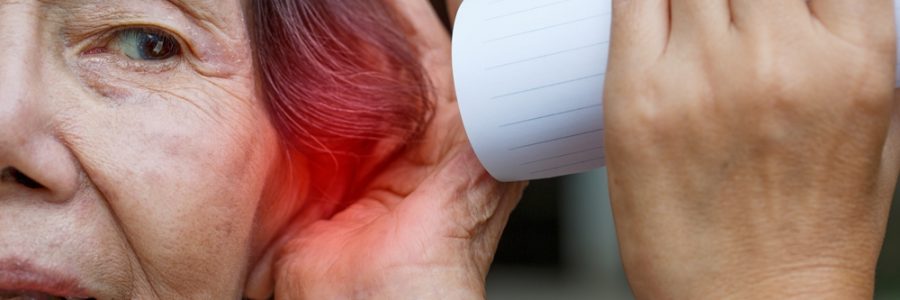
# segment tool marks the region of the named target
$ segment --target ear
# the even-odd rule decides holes
[[[272,274],[272,262],[275,251],[267,249],[263,255],[250,270],[245,286],[244,293],[244,298],[249,299],[259,300],[272,299],[274,292],[274,282]]]
[[[274,287],[273,264],[277,259],[277,255],[284,244],[292,238],[295,232],[299,231],[300,226],[313,222],[319,218],[317,204],[309,199],[310,181],[310,176],[308,159],[297,152],[288,150],[273,165],[268,182],[260,200],[256,215],[256,223],[254,235],[252,242],[252,258],[244,291],[244,297],[248,299],[271,299]]]
[[[272,299],[274,292],[275,282],[280,279],[275,277],[275,272],[278,268],[277,264],[281,261],[281,257],[286,254],[283,250],[284,246],[291,241],[305,228],[310,224],[321,219],[324,208],[322,208],[316,203],[311,203],[309,209],[305,206],[298,216],[283,228],[280,233],[276,238],[264,251],[255,264],[251,266],[245,286],[244,297],[248,299]]]

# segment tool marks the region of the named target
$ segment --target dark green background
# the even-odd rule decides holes
[[[566,234],[561,227],[561,199],[567,178],[534,181],[526,191],[525,196],[511,218],[500,244],[488,282],[489,295],[496,299],[520,299],[520,294],[511,293],[517,297],[505,296],[511,294],[504,289],[529,289],[546,290],[546,295],[554,295],[565,292],[569,287],[564,282],[570,278],[565,275],[573,266],[563,257],[561,241]],[[877,271],[876,299],[900,299],[900,197],[895,193],[889,224]],[[627,293],[627,286],[621,273],[610,277],[597,279],[596,284],[604,287],[570,297],[564,297],[559,299],[613,299],[630,298]],[[540,288],[534,287],[535,283],[542,281],[556,282]],[[546,299],[542,294],[529,299]],[[598,211],[597,218],[609,218]],[[515,271],[500,271],[495,274],[494,269]],[[601,189],[605,190],[605,184],[599,184]],[[491,284],[496,282],[503,282],[506,284]],[[609,201],[603,198],[595,201]],[[527,276],[519,276],[526,272]]]
[[[881,299],[900,299],[900,198],[895,191],[890,220],[889,219],[885,242],[880,256],[876,278],[876,298]]]

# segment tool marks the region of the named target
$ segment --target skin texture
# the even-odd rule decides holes
[[[450,77],[448,38],[424,0],[404,1],[395,7],[415,25],[408,33],[417,46],[433,83],[437,112],[424,137],[379,173],[356,204],[329,220],[319,220],[314,205],[299,205],[307,191],[306,158],[299,154],[290,160],[298,170],[288,192],[275,174],[284,161],[277,137],[260,96],[246,20],[247,1],[137,1],[0,1],[0,112],[0,171],[0,274],[0,291],[38,272],[50,277],[71,277],[76,295],[105,299],[209,299],[266,298],[277,290],[279,299],[446,297],[468,299],[483,296],[484,278],[506,221],[525,184],[498,184],[481,168],[466,142],[456,108]],[[172,35],[181,44],[182,54],[160,61],[146,61],[125,56],[127,46],[115,38],[120,29],[149,27]],[[30,187],[14,176],[11,170],[24,174],[39,186]],[[25,282],[38,290],[49,288],[47,282]],[[371,168],[382,163],[377,155],[361,168]],[[294,213],[299,207],[312,207],[309,213]]]
[[[272,240],[274,233],[255,229],[286,221],[277,218],[257,219],[258,209],[264,201],[267,172],[276,159],[276,137],[257,94],[241,1],[191,1],[192,11],[181,9],[188,6],[164,1],[4,1],[0,1],[0,109],[0,168],[15,168],[43,186],[33,190],[5,175],[0,186],[0,270],[27,265],[77,279],[87,295],[101,299],[240,299],[250,259],[264,250],[250,244],[251,237],[258,241]],[[162,62],[137,61],[124,56],[109,34],[120,28],[138,26],[158,28],[179,38],[184,53]]]
[[[284,247],[273,254],[276,298],[283,299],[476,299],[484,297],[484,281],[503,229],[510,213],[520,198],[524,183],[502,184],[492,179],[480,165],[466,142],[453,92],[450,71],[449,38],[426,0],[398,0],[393,2],[400,15],[409,19],[414,29],[409,35],[422,55],[422,61],[433,83],[436,97],[436,113],[421,142],[411,147],[381,173],[357,202],[331,219],[300,226],[284,239]]]
[[[613,38],[605,99],[605,120],[610,189],[622,256],[633,292],[640,299],[729,299],[760,298],[871,299],[875,266],[881,244],[898,169],[896,108],[893,90],[895,51],[892,1],[794,0],[614,0]]]

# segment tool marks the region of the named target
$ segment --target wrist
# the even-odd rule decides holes
[[[729,299],[733,300],[768,299],[872,299],[874,288],[874,272],[864,272],[838,267],[807,267],[786,266],[782,267],[771,267],[768,271],[738,270],[731,269],[711,274],[694,274],[690,271],[684,270],[680,274],[681,279],[660,277],[646,277],[634,278],[630,276],[629,282],[636,299]]]
[[[474,273],[464,268],[406,268],[402,270],[396,270],[379,277],[375,284],[367,288],[365,299],[461,299],[485,299],[485,288],[483,276]]]
[[[351,274],[352,278],[338,276],[311,280],[302,286],[283,287],[288,289],[280,289],[278,294],[284,295],[291,299],[379,299],[401,300],[408,299],[485,299],[484,281],[483,277],[461,269],[414,267],[403,267],[383,271],[376,274]]]
[[[873,294],[875,271],[879,247],[874,243],[867,243],[858,239],[848,241],[841,239],[841,234],[833,234],[831,242],[818,240],[809,241],[797,236],[790,242],[768,235],[765,241],[756,241],[751,237],[737,238],[743,242],[731,240],[741,245],[724,242],[694,244],[689,241],[707,241],[713,238],[694,238],[669,234],[674,240],[662,238],[662,233],[653,235],[654,239],[622,239],[622,253],[624,266],[633,290],[638,299],[871,299]]]
[[[874,272],[861,271],[843,267],[832,266],[794,267],[787,266],[782,268],[774,268],[767,274],[746,274],[747,280],[743,282],[736,280],[719,285],[723,295],[710,298],[726,299],[872,299],[874,287]]]

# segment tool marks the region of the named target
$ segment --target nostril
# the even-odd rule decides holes
[[[41,184],[15,168],[7,167],[0,173],[0,177],[4,181],[11,180],[24,186],[33,189],[41,189],[45,187]]]
[[[34,189],[40,189],[45,187],[39,183],[18,170],[14,169],[12,171],[14,179],[19,183],[29,188]]]

